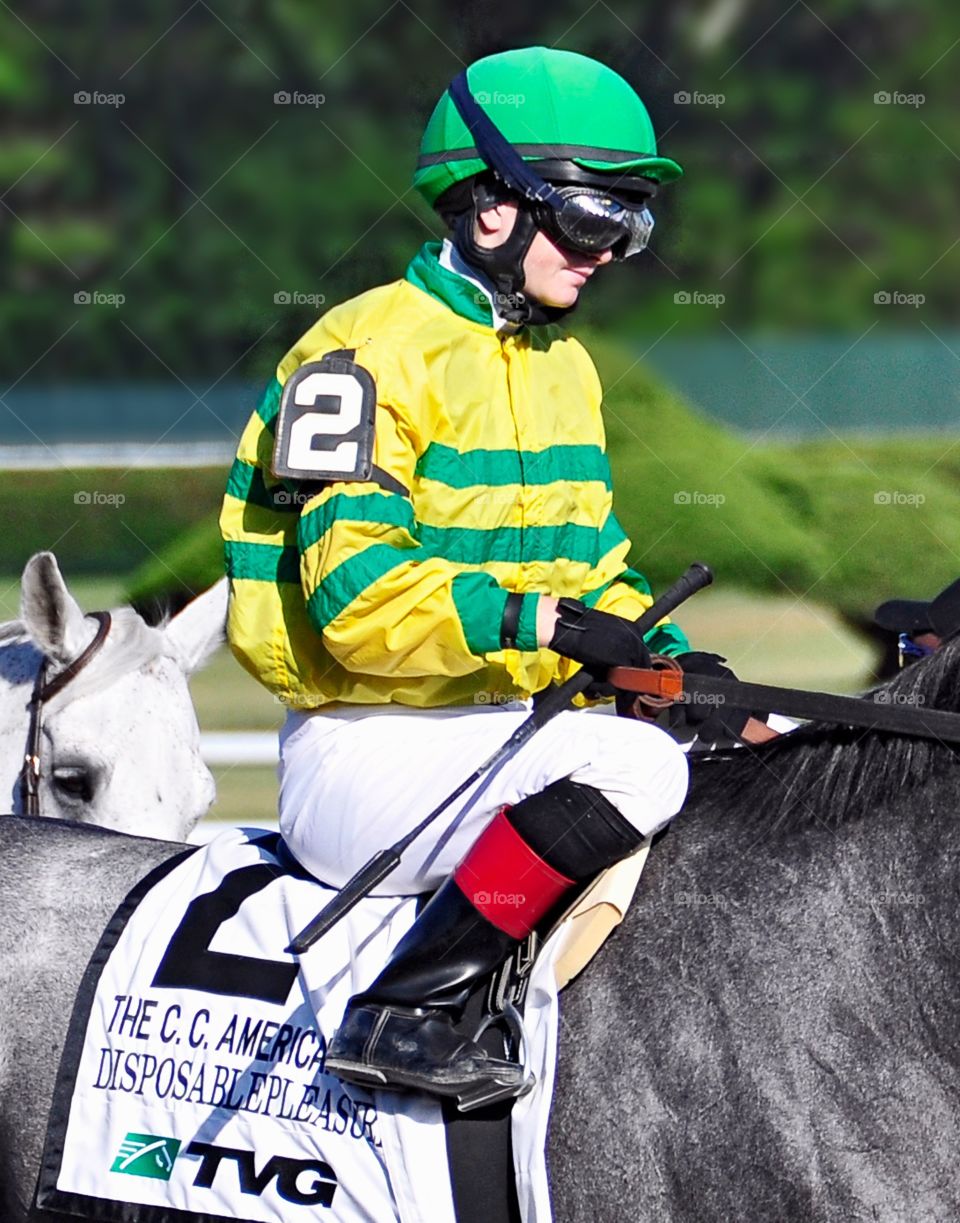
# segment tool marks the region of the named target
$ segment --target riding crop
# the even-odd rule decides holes
[[[292,939],[287,949],[288,953],[303,954],[395,869],[408,846],[458,798],[486,773],[523,745],[552,718],[569,707],[573,699],[593,683],[595,677],[582,668],[563,684],[548,692],[527,719],[468,777],[418,824],[392,846],[380,851],[359,870],[320,913]],[[695,561],[635,622],[636,631],[642,636],[689,597],[712,582],[713,574],[706,565]]]

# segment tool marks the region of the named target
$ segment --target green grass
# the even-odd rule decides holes
[[[277,819],[278,786],[275,768],[267,766],[216,766],[211,769],[217,785],[217,798],[207,818],[235,823],[273,821]]]
[[[695,648],[717,651],[725,656],[740,678],[755,682],[825,691],[855,692],[867,686],[877,660],[872,645],[844,624],[830,608],[789,597],[751,595],[713,587],[696,595],[676,613]]]
[[[282,724],[285,714],[284,707],[261,685],[256,682],[237,662],[225,645],[214,656],[206,668],[192,677],[190,687],[202,729],[232,731],[275,730]]]

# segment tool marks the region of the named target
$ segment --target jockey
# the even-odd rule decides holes
[[[291,853],[321,881],[340,888],[368,858],[409,831],[526,718],[532,696],[585,665],[599,681],[592,696],[612,697],[602,678],[613,664],[645,666],[652,650],[677,657],[687,669],[729,674],[715,655],[695,654],[676,625],[663,621],[643,641],[630,625],[653,602],[647,581],[625,563],[630,544],[613,513],[597,374],[583,347],[557,327],[600,266],[641,252],[653,229],[650,200],[682,170],[657,152],[652,125],[640,98],[617,73],[579,54],[535,47],[493,55],[474,64],[439,99],[423,138],[414,184],[449,227],[445,241],[425,244],[400,278],[331,309],[288,351],[242,437],[220,518],[231,585],[229,640],[241,663],[290,707],[281,736],[280,827]],[[650,722],[574,710],[560,714],[416,840],[378,895],[434,894],[375,981],[350,1001],[325,1066],[346,1081],[454,1097],[461,1103],[517,1096],[525,1087],[522,1068],[485,1052],[456,1029],[467,997],[546,916],[671,819],[686,797],[687,763],[675,740]],[[736,735],[747,714],[713,708],[708,712]]]
[[[898,648],[900,667],[905,666],[936,651],[944,641],[960,631],[960,578],[945,588],[931,602],[899,599],[886,602],[877,607],[873,616],[874,622],[881,628],[898,634]]]

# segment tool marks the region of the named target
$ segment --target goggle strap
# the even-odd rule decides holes
[[[471,94],[465,69],[450,83],[449,92],[458,112],[472,135],[477,150],[486,165],[497,172],[510,187],[532,202],[544,203],[557,210],[563,206],[563,199],[553,186],[544,180],[522,159]]]

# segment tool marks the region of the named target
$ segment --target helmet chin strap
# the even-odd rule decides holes
[[[498,315],[516,326],[544,324],[557,321],[572,311],[577,302],[568,307],[546,306],[522,292],[525,278],[523,263],[538,230],[530,211],[522,200],[517,201],[518,210],[513,228],[504,243],[492,248],[480,246],[475,239],[475,229],[480,211],[504,197],[493,197],[485,188],[474,185],[472,206],[458,215],[453,232],[453,242],[462,258],[493,283],[496,295],[494,304]]]

